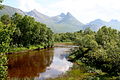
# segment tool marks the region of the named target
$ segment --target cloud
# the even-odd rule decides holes
[[[48,6],[50,6],[49,8],[53,9],[57,12],[55,13],[66,12],[71,12],[76,18],[85,23],[86,23],[95,19],[100,18],[104,20],[108,20],[107,21],[113,18],[118,19],[120,20],[119,13],[120,15],[120,5],[119,7],[120,0],[62,0],[60,1],[59,1],[51,5]]]
[[[36,9],[44,13],[48,10],[47,9],[43,7],[40,3],[37,2],[37,0],[17,0],[19,4],[19,8],[23,10],[24,11],[29,11],[35,9]]]

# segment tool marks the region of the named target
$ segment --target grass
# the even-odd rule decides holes
[[[9,51],[10,52],[17,52],[29,50],[33,50],[39,48],[45,48],[43,46],[39,45],[31,45],[28,47],[11,47]]]

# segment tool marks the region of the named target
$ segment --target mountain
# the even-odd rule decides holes
[[[64,26],[69,26],[68,31],[69,29],[70,28],[75,31],[76,31],[80,30],[81,26],[85,25],[84,24],[80,22],[73,16],[72,15],[72,14],[68,12],[66,15],[63,13],[60,14],[60,15],[53,17],[52,16],[53,21],[57,24],[66,25]]]
[[[96,31],[100,29],[101,27],[106,25],[108,23],[100,19],[95,19],[97,20],[91,21],[91,22],[86,24],[86,25],[83,26],[83,29],[85,29],[89,27],[91,30]]]
[[[36,20],[37,21],[45,24],[49,27],[55,32],[56,32],[55,27],[54,21],[52,21],[52,19],[50,17],[43,14],[39,12],[35,9],[29,12],[26,12],[27,15],[35,18]]]
[[[5,5],[4,4],[4,8],[1,10],[0,11],[0,16],[5,15],[3,14],[7,14],[11,16],[16,13],[18,13],[22,15],[25,15],[25,11],[24,13],[22,10],[15,8]]]
[[[95,31],[99,30],[102,26],[106,26],[110,27],[114,29],[120,30],[120,21],[116,20],[112,20],[108,22],[104,21],[100,19],[95,19],[97,20],[92,21],[89,23],[81,27],[83,27],[83,30],[89,27],[91,30]]]
[[[47,24],[47,26],[51,28],[54,32],[58,33],[65,32],[74,32],[80,30],[81,26],[82,26],[84,25],[80,22],[68,12],[66,15],[63,13],[60,14],[60,15],[52,17],[47,16],[41,13],[34,9],[34,10],[31,11],[26,13],[28,15],[34,17],[37,21]]]
[[[7,14],[11,16],[15,13],[18,13],[22,15],[28,15],[33,17],[37,20],[36,21],[42,22],[40,23],[44,23],[53,30],[53,32],[59,33],[64,32],[74,32],[80,30],[81,26],[82,24],[83,26],[83,24],[79,22],[76,18],[71,15],[72,14],[68,12],[66,15],[63,13],[60,14],[60,15],[52,17],[50,17],[41,13],[36,10],[35,9],[29,12],[23,12],[22,10],[12,7],[5,5],[4,4],[4,9],[0,10],[0,16],[5,15],[3,14]],[[58,17],[60,17],[63,19],[58,19]]]
[[[112,28],[120,30],[120,21],[112,19],[112,20],[107,23],[107,27],[108,26]]]
[[[51,18],[39,12],[35,9],[31,11],[26,13],[28,15],[35,18],[36,20],[42,23],[49,23],[53,20],[49,19]]]
[[[84,24],[79,21],[69,12],[67,14],[61,13],[61,14],[56,16],[50,17],[41,13],[36,10],[35,9],[29,12],[23,12],[22,10],[15,8],[5,5],[4,4],[4,9],[0,10],[0,16],[2,16],[4,14],[9,14],[11,17],[14,13],[18,13],[22,15],[28,15],[33,17],[37,20],[35,21],[38,21],[45,24],[53,30],[53,32],[57,33],[66,32],[73,32],[81,30],[83,30],[89,27],[93,30],[96,31],[103,26],[107,26],[112,28],[120,30],[120,21],[116,20],[112,20],[108,22],[104,21],[100,19],[96,19],[96,20],[89,22],[91,23]]]
[[[51,18],[54,22],[54,23],[58,25],[57,27],[58,27],[61,32],[71,32],[80,31],[78,30],[82,29],[82,27],[84,24],[80,22],[73,16],[72,15],[69,11],[67,14],[62,13],[59,15],[52,17]]]

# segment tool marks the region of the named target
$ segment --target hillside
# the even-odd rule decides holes
[[[25,15],[25,11],[24,13],[22,10],[15,8],[5,5],[4,4],[4,8],[1,10],[0,11],[0,16],[4,15],[2,14],[7,14],[11,16],[15,13],[18,13],[22,15]]]
[[[60,15],[52,17],[47,16],[41,13],[36,10],[31,10],[33,11],[27,12],[27,15],[34,17],[37,21],[47,24],[54,32],[72,32],[80,30],[81,26],[82,26],[84,25],[80,22],[68,12],[66,15],[63,13],[60,14]]]

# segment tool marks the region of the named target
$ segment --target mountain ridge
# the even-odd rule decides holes
[[[116,20],[113,19],[108,22],[104,21],[100,19],[96,19],[96,20],[90,22],[83,26],[84,28],[83,29],[90,27],[90,29],[94,30],[95,31],[99,30],[102,26],[106,26],[110,27],[114,29],[120,30],[120,21]]]
[[[68,12],[67,14],[62,13],[59,15],[52,17],[47,16],[35,10],[30,10],[32,11],[25,13],[28,15],[33,17],[38,21],[46,24],[51,27],[51,29],[55,32],[74,32],[79,30],[82,25],[83,27],[83,24],[76,19],[76,18],[72,16],[72,14]]]
[[[36,21],[40,22],[45,24],[53,30],[53,32],[57,33],[68,32],[73,32],[86,29],[86,28],[90,27],[90,29],[93,29],[91,30],[96,31],[103,26],[107,26],[112,28],[120,30],[120,21],[119,21],[115,19],[110,20],[112,21],[107,22],[100,19],[97,19],[86,24],[84,24],[78,20],[69,12],[65,13],[67,14],[63,13],[62,13],[56,16],[50,17],[46,15],[43,14],[35,9],[32,10],[28,12],[25,12],[19,9],[5,5],[3,6],[6,7],[2,10],[0,10],[0,16],[2,16],[4,14],[9,14],[11,16],[15,13],[17,12],[18,13],[24,16],[25,15],[27,15],[35,18]]]
[[[17,8],[11,7],[12,6],[2,5],[5,7],[1,10],[0,11],[0,16],[2,16],[4,14],[9,14],[11,17],[14,13],[18,13],[22,15],[26,15],[26,13],[21,10]]]

